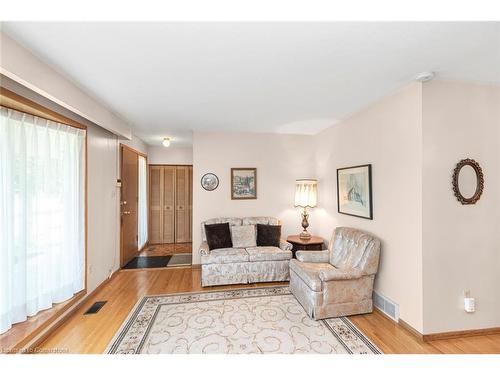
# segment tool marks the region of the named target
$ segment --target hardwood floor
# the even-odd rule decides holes
[[[146,295],[207,290],[214,290],[255,287],[277,285],[287,285],[283,283],[271,283],[201,288],[200,282],[201,272],[200,268],[184,267],[178,268],[155,270],[138,270],[133,272],[121,271],[90,300],[86,302],[83,306],[51,335],[46,341],[42,343],[40,349],[45,350],[57,350],[72,353],[102,353],[139,298]],[[439,340],[425,343],[420,341],[410,333],[388,319],[380,313],[375,313],[351,317],[351,321],[362,331],[385,353],[500,353],[500,334],[471,337],[467,338]],[[82,315],[96,300],[104,300],[108,301],[97,315]]]
[[[146,248],[140,252],[138,256],[142,257],[147,256],[164,256],[176,254],[187,253],[192,253],[192,243],[177,243],[175,244],[167,244],[151,245]]]

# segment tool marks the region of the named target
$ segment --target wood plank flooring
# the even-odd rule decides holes
[[[277,285],[287,285],[283,283],[272,283],[202,288],[200,284],[201,272],[200,268],[184,267],[170,269],[121,271],[89,301],[84,304],[73,316],[56,330],[40,347],[45,350],[57,349],[73,353],[102,353],[105,349],[139,298],[146,295],[208,290],[214,290],[255,287]],[[471,337],[467,338],[439,340],[425,343],[420,341],[410,333],[377,312],[370,314],[351,317],[351,321],[363,332],[385,353],[500,353],[500,334]],[[108,300],[98,314],[92,315],[82,315],[96,300]]]
[[[166,256],[176,254],[192,253],[192,243],[177,243],[175,244],[167,244],[151,245],[147,247],[139,253],[138,257],[157,256]]]

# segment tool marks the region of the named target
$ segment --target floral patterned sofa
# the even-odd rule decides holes
[[[288,281],[290,276],[289,271],[289,262],[292,257],[291,244],[281,239],[279,247],[267,246],[259,246],[243,248],[227,248],[210,250],[206,241],[205,224],[229,223],[231,229],[235,226],[263,224],[268,225],[279,225],[279,219],[271,217],[223,217],[211,219],[201,223],[202,235],[202,243],[200,248],[202,276],[201,281],[203,286],[256,283],[257,282]]]

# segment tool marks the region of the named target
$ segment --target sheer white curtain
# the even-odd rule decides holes
[[[85,252],[84,248],[85,228],[85,197],[85,131],[5,108],[0,106],[0,333],[5,332],[15,323],[23,321],[40,311],[52,307],[53,303],[65,301],[84,288]]]
[[[138,164],[139,168],[138,175],[138,238],[138,248],[141,249],[146,244],[148,237],[148,225],[147,221],[148,217],[147,200],[147,162],[145,157],[139,155]]]

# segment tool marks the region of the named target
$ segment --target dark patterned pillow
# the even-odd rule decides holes
[[[257,224],[257,246],[270,246],[279,247],[281,235],[281,225],[271,225]]]
[[[229,223],[222,223],[218,224],[205,224],[205,231],[208,245],[210,250],[222,248],[231,248],[233,247],[232,243]]]

